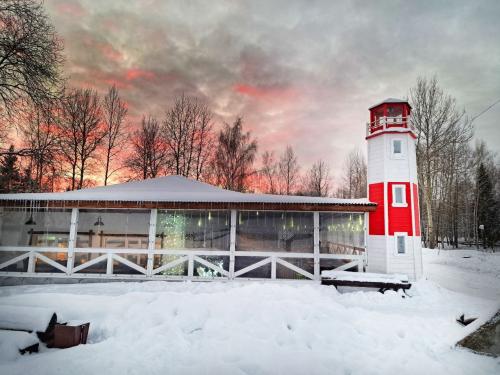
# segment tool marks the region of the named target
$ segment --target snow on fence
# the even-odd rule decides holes
[[[155,249],[156,223],[156,209],[151,210],[151,218],[148,237],[148,249],[118,248],[76,248],[76,228],[78,220],[78,209],[73,209],[68,244],[67,248],[54,247],[0,246],[0,259],[4,260],[0,265],[0,276],[62,278],[142,279],[147,280],[157,279],[188,280],[214,280],[291,279],[320,280],[320,262],[339,261],[334,269],[339,271],[353,269],[362,272],[365,264],[365,252],[360,248],[347,249],[346,245],[340,245],[335,248],[342,249],[341,253],[321,252],[319,240],[319,212],[314,212],[314,249],[312,253],[305,252],[247,251],[236,251],[236,226],[237,214],[236,210],[231,210],[230,245],[228,250],[186,249]],[[255,270],[266,271],[255,274]]]

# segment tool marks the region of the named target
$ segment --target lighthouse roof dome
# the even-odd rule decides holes
[[[408,101],[406,100],[399,99],[395,98],[388,98],[370,107],[369,110],[370,110],[383,104],[392,103],[404,103],[408,105],[409,105]]]

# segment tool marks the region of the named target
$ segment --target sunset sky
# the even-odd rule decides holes
[[[218,127],[224,121],[230,122],[238,115],[243,115],[246,126],[259,139],[259,151],[274,150],[279,154],[288,143],[294,147],[305,168],[319,158],[325,159],[335,176],[346,153],[354,147],[365,148],[364,136],[369,106],[388,97],[405,97],[418,76],[437,76],[442,85],[472,117],[500,98],[500,1],[376,1],[335,2],[331,1],[145,1],[45,0],[45,5],[59,34],[64,39],[66,60],[65,69],[71,86],[91,86],[102,92],[115,83],[130,107],[130,121],[135,123],[141,115],[149,113],[160,117],[176,96],[184,92],[205,100],[215,114]],[[500,152],[500,104],[476,121],[476,137],[486,140],[490,148]]]

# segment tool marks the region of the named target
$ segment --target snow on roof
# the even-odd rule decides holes
[[[384,100],[383,101],[376,104],[370,107],[369,110],[370,110],[376,107],[382,105],[380,104],[391,103],[405,103],[409,105],[408,101],[406,100],[399,99],[395,98],[388,98]]]
[[[318,197],[296,196],[263,194],[243,193],[227,190],[198,181],[175,175],[145,180],[65,192],[47,193],[26,193],[0,194],[0,200],[13,201],[106,201],[149,202],[187,202],[220,203],[282,203],[315,204],[364,205],[372,205],[367,199],[345,199]]]

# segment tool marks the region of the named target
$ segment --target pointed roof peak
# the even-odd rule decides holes
[[[94,192],[115,192],[136,191],[161,192],[198,193],[214,193],[227,192],[227,190],[196,180],[187,178],[180,175],[171,175],[169,176],[164,176],[143,180],[126,182],[113,185],[104,186],[81,190],[79,191]]]

